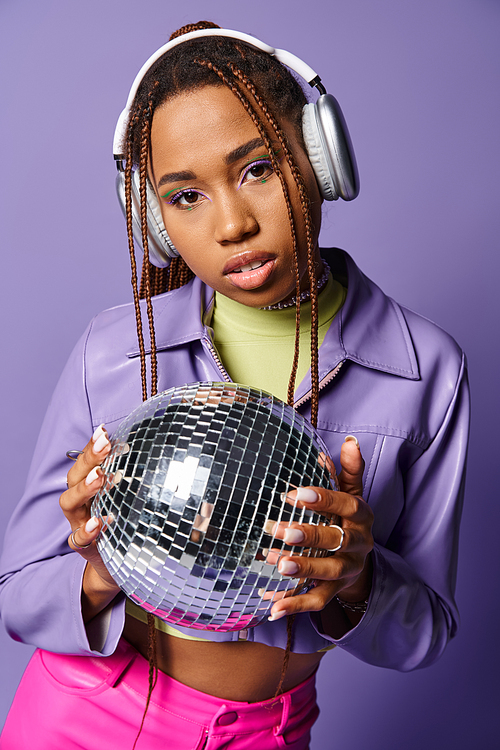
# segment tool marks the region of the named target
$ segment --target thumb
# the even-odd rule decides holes
[[[360,450],[358,441],[354,436],[348,435],[345,440],[342,446],[340,455],[341,471],[339,478],[340,490],[352,495],[361,495],[363,488],[363,473],[365,464]]]

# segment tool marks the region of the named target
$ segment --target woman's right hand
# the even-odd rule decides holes
[[[69,546],[87,561],[83,579],[82,596],[82,610],[84,622],[88,622],[108,605],[120,590],[108,572],[100,556],[95,543],[103,524],[99,519],[91,517],[90,508],[92,499],[102,486],[104,479],[100,466],[110,451],[110,442],[106,431],[102,425],[97,428],[92,437],[69,471],[67,477],[68,489],[60,496],[60,505],[71,526],[71,533],[68,539]]]

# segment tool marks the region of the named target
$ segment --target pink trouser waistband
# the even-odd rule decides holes
[[[130,645],[122,639],[114,655],[107,657],[89,657],[69,656],[40,651],[35,653],[22,679],[0,741],[0,750],[8,750],[25,746],[31,749],[68,750],[75,747],[131,750],[140,725],[148,691],[149,663]],[[250,748],[264,750],[279,748],[304,749],[308,747],[310,730],[318,714],[315,698],[314,676],[277,698],[255,703],[222,700],[186,686],[159,671],[143,731],[136,748],[179,750],[205,750]]]

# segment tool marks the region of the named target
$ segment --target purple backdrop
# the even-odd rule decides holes
[[[0,4],[0,58],[2,69],[2,248],[4,267],[1,301],[3,365],[1,370],[3,491],[0,520],[3,528],[20,493],[45,407],[68,352],[91,316],[103,308],[130,300],[124,223],[113,190],[115,170],[111,155],[112,133],[132,79],[145,58],[179,25],[208,16],[221,25],[249,32],[276,46],[294,51],[319,71],[328,89],[338,97],[347,116],[360,167],[362,191],[355,203],[329,206],[324,216],[323,243],[344,246],[387,292],[449,330],[468,353],[474,408],[467,500],[464,519],[458,589],[463,628],[438,664],[430,669],[405,675],[370,667],[337,650],[324,659],[319,678],[322,713],[315,730],[313,748],[419,749],[498,747],[493,719],[498,709],[498,551],[499,506],[493,470],[496,465],[491,422],[499,417],[497,332],[500,319],[496,278],[498,274],[499,76],[500,4],[495,0],[362,0],[256,1],[249,3],[192,1],[185,5],[156,0],[87,0],[82,4],[57,0],[2,0]],[[2,723],[31,648],[13,643],[0,628],[1,668],[0,717]]]

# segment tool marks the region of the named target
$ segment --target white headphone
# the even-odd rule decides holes
[[[133,82],[126,105],[117,122],[113,144],[113,152],[119,171],[116,184],[120,204],[125,214],[125,187],[122,146],[125,139],[130,110],[139,86],[147,71],[163,54],[176,46],[192,39],[211,36],[220,36],[240,40],[271,55],[295,72],[321,93],[315,103],[306,104],[303,109],[302,124],[305,146],[323,198],[328,201],[336,200],[340,197],[347,201],[353,200],[359,194],[359,177],[354,153],[347,126],[338,102],[331,94],[327,94],[319,76],[304,62],[290,52],[272,47],[245,33],[226,29],[210,28],[188,33],[168,42],[156,51],[144,64]],[[150,262],[159,267],[167,267],[171,258],[180,255],[169,237],[163,222],[160,206],[154,191],[147,184],[147,215]],[[133,232],[136,242],[142,246],[140,207],[139,173],[134,171],[132,177],[132,198]]]

